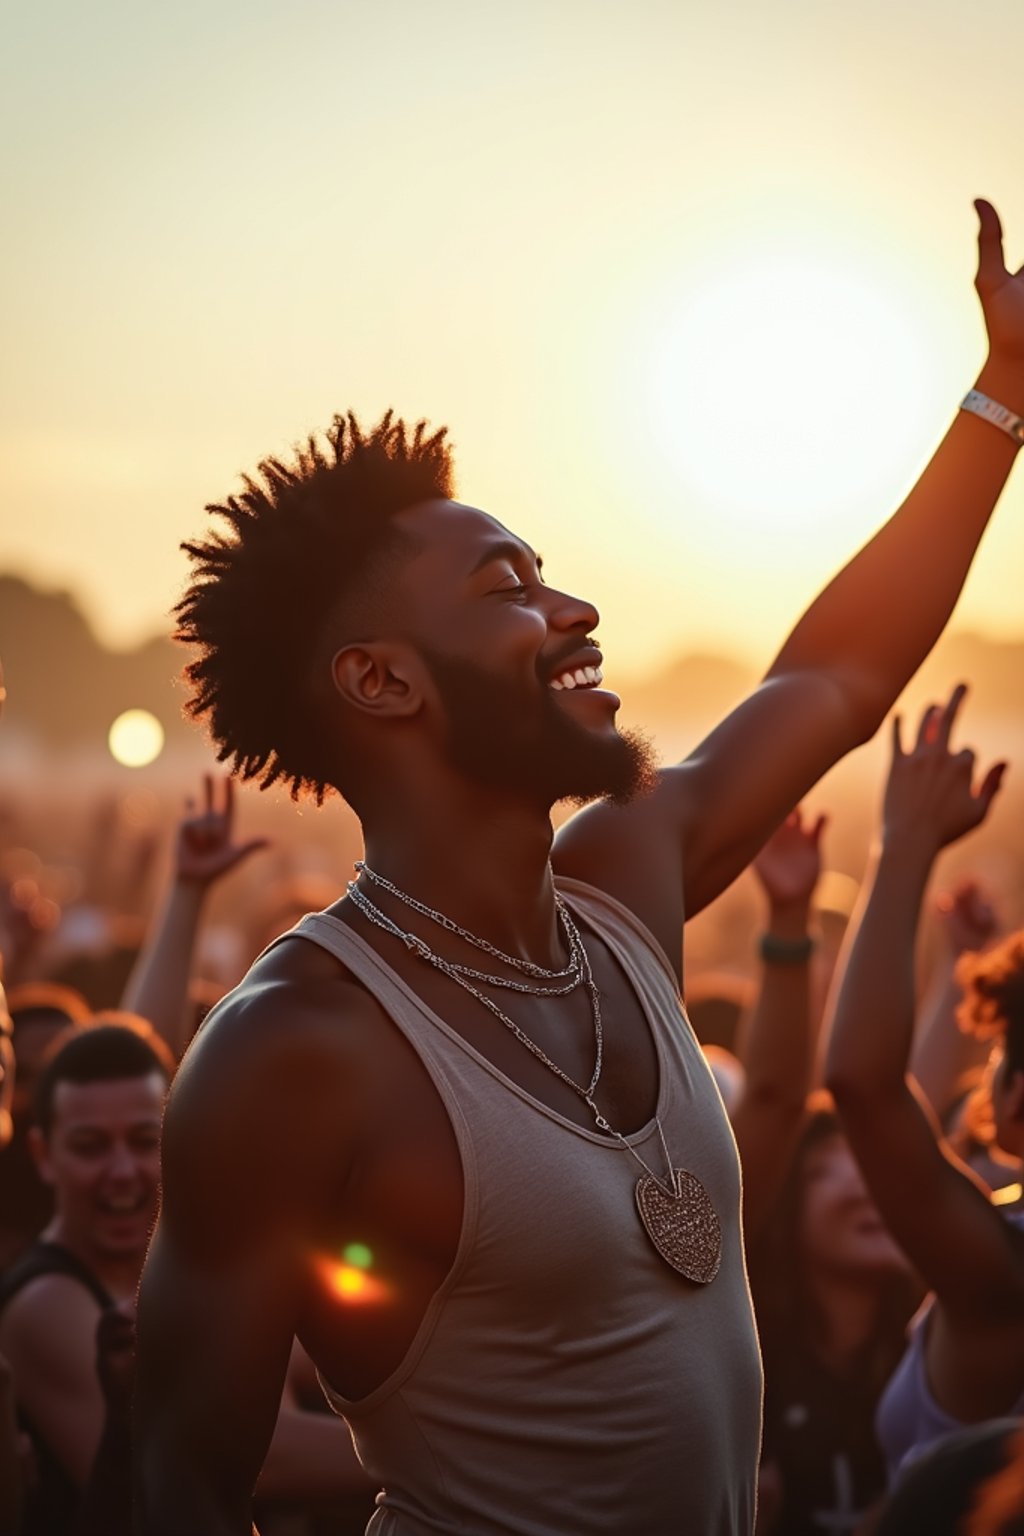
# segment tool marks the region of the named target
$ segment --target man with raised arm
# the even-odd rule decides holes
[[[733,1136],[679,1001],[682,922],[727,886],[811,785],[842,755],[870,737],[947,622],[1024,430],[1024,277],[1005,270],[998,216],[982,203],[978,279],[990,350],[977,384],[905,505],[810,606],[757,690],[683,763],[654,774],[640,743],[616,731],[617,697],[603,688],[595,608],[545,582],[532,547],[485,512],[455,501],[446,440],[386,417],[368,437],[349,416],[287,463],[269,459],[218,512],[222,530],[190,545],[194,578],[179,607],[180,637],[194,646],[192,705],[240,776],[314,796],[339,791],[362,819],[366,861],[345,896],[280,939],[211,1015],[181,1068],[165,1120],[163,1210],[141,1289],[137,1444],[141,1536],[244,1536],[295,1333],[312,1357],[380,1492],[374,1536],[679,1536],[743,1536],[752,1529],[760,1423],[760,1368],[740,1240],[740,1187]],[[549,810],[563,798],[596,801],[553,836]]]

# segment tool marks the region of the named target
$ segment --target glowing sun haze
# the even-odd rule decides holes
[[[983,333],[972,290],[976,195],[989,196],[1003,215],[1011,266],[1024,258],[1024,184],[1018,162],[1024,11],[1017,0],[935,5],[869,0],[853,9],[786,0],[768,6],[523,0],[513,8],[387,0],[376,6],[188,0],[169,11],[105,0],[88,7],[52,0],[12,17],[0,65],[0,120],[7,148],[0,423],[6,515],[0,527],[0,566],[77,590],[104,637],[126,643],[160,628],[185,576],[179,541],[206,526],[202,506],[236,488],[239,475],[352,405],[369,421],[387,406],[452,426],[462,498],[487,508],[544,552],[548,579],[597,601],[609,673],[648,670],[680,649],[720,647],[764,659],[817,586],[892,511],[941,434],[982,359]],[[1016,479],[973,573],[958,621],[997,635],[1019,634],[1024,492]]]

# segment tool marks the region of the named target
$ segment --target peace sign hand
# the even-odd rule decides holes
[[[1009,272],[1005,262],[1001,221],[994,207],[980,198],[974,203],[980,222],[978,237],[978,266],[975,285],[982,306],[991,355],[1024,366],[1024,265],[1015,272]]]
[[[945,707],[931,706],[923,714],[913,749],[905,751],[902,744],[900,716],[893,718],[893,757],[886,788],[883,815],[883,842],[911,846],[932,856],[983,822],[1001,785],[1007,764],[1000,761],[990,768],[976,790],[973,785],[975,754],[969,747],[954,753],[949,746],[952,728],[966,692],[965,685],[957,685]]]
[[[221,878],[252,853],[267,846],[268,839],[257,837],[237,845],[233,840],[234,786],[231,778],[223,779],[224,791],[223,804],[219,809],[215,804],[215,778],[208,773],[204,778],[205,809],[197,811],[191,797],[186,802],[186,813],[178,827],[175,857],[175,875],[178,883],[205,888]]]

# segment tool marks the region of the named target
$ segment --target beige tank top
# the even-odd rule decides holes
[[[606,943],[636,990],[656,1045],[660,1076],[658,1110],[674,1165],[695,1172],[709,1192],[724,1233],[720,1272],[707,1287],[684,1281],[654,1250],[638,1219],[634,1191],[641,1169],[622,1145],[576,1125],[526,1094],[417,999],[415,994],[355,932],[327,914],[308,915],[292,931],[331,950],[375,996],[419,1054],[450,1116],[464,1170],[464,1211],[456,1257],[401,1365],[371,1394],[353,1402],[324,1384],[329,1402],[347,1421],[365,1469],[382,1487],[367,1536],[747,1536],[753,1528],[761,1416],[761,1367],[742,1250],[739,1171],[735,1143],[710,1072],[683,1011],[671,967],[651,934],[620,904],[579,881],[556,882],[578,921]],[[665,1173],[654,1121],[628,1139],[657,1173]]]

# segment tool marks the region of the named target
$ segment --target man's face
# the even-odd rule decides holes
[[[487,514],[453,502],[424,503],[399,515],[397,522],[413,539],[416,551],[404,563],[397,582],[405,631],[427,663],[441,707],[442,744],[456,770],[478,783],[527,797],[548,807],[562,798],[585,800],[604,795],[626,800],[647,782],[651,765],[643,743],[616,730],[617,696],[600,686],[602,658],[592,637],[599,618],[593,606],[545,584],[535,552]]]
[[[53,1187],[57,1220],[62,1237],[77,1248],[107,1259],[142,1258],[156,1217],[159,1191],[161,1117],[168,1084],[159,1072],[146,1076],[84,1084],[62,1081],[56,1085],[49,1136],[34,1131],[34,1146],[42,1178]]]

